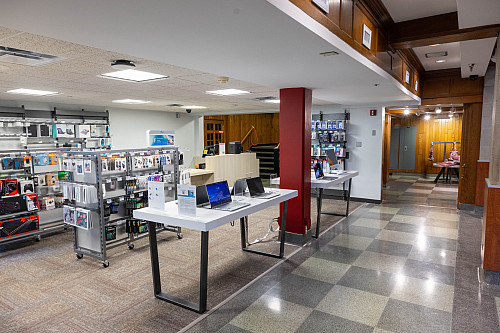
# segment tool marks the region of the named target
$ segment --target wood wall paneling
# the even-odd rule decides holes
[[[361,46],[366,48],[372,56],[376,55],[378,46],[377,41],[378,30],[375,24],[366,13],[366,9],[358,4],[354,7],[354,18],[353,35],[354,41],[360,44]],[[369,51],[363,44],[363,26],[366,25],[372,32],[371,41],[371,45]]]
[[[341,14],[340,27],[348,36],[352,37],[353,35],[353,22],[354,4],[353,0],[341,0]]]
[[[483,214],[482,236],[483,260],[483,269],[500,272],[500,205],[497,204],[500,202],[500,189],[491,187],[486,188],[487,184],[485,184],[485,208]]]
[[[340,17],[341,9],[341,0],[331,0],[330,3],[330,11],[328,15],[328,16],[333,23],[340,27],[340,23],[341,15]]]
[[[485,192],[485,186],[486,184],[485,179],[489,177],[489,162],[485,161],[478,161],[477,163],[477,167],[476,188],[476,192],[475,205],[478,206],[484,206]]]
[[[460,142],[462,135],[462,115],[460,114],[450,119],[435,120],[435,119],[425,120],[423,116],[418,117],[414,114],[404,117],[392,117],[391,127],[417,126],[417,136],[415,166],[415,170],[411,171],[392,169],[389,172],[399,172],[420,173],[425,174],[430,173],[434,174],[439,172],[441,168],[436,168],[431,165],[434,163],[428,160],[431,142]],[[434,147],[434,162],[442,162],[444,153],[444,144],[436,144]],[[447,145],[446,156],[448,158],[453,145]],[[457,149],[461,154],[461,145],[457,143]]]
[[[473,103],[469,104],[464,104],[464,111],[462,129],[462,148],[460,170],[459,195],[459,204],[475,204],[476,194],[477,164],[477,160],[479,159],[481,130],[482,110],[482,103]]]
[[[421,79],[422,83],[422,92],[421,96],[423,105],[450,104],[481,103],[484,83],[484,78],[478,78],[477,80],[473,81],[468,78],[461,78],[460,68],[451,70],[436,71],[426,72],[424,77]]]
[[[393,54],[392,61],[392,72],[396,79],[398,79],[402,84],[403,80],[403,63],[401,57],[397,54]]]

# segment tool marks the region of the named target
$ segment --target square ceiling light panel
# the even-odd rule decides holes
[[[239,95],[248,94],[251,92],[235,89],[222,89],[224,90],[220,90],[206,91],[207,94],[219,96],[234,96]]]
[[[50,91],[36,90],[32,89],[18,88],[20,89],[16,89],[7,91],[7,93],[24,95],[35,96],[45,96],[56,95],[60,93],[58,92]]]
[[[169,76],[142,71],[137,70],[133,69],[129,69],[102,74],[101,73],[101,77],[119,80],[133,82],[143,82],[160,80],[168,78]]]

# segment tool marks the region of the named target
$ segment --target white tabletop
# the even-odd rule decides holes
[[[319,179],[315,178],[314,172],[311,173],[311,188],[327,188],[341,183],[355,177],[359,175],[359,171],[345,171],[335,170],[328,174],[325,174],[323,178]],[[278,185],[280,184],[280,178],[276,178],[271,180],[271,184]]]
[[[268,199],[262,199],[247,197],[237,197],[238,201],[249,203],[251,205],[231,212],[224,211],[205,208],[196,208],[196,217],[183,216],[178,214],[178,206],[175,201],[167,202],[164,210],[153,209],[148,207],[134,210],[133,214],[134,218],[140,219],[153,222],[160,223],[171,226],[176,226],[201,231],[207,231],[249,215],[278,204],[298,196],[298,190],[277,189],[267,190],[268,191],[278,192],[281,195]]]

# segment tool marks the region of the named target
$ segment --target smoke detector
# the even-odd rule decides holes
[[[218,78],[217,76],[217,81],[222,84],[226,84],[229,80],[229,77],[219,76]]]
[[[131,61],[127,60],[116,60],[111,63],[111,67],[115,68],[113,69],[122,70],[133,69],[135,68],[135,64]]]

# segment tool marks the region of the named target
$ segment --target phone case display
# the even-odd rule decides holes
[[[133,210],[147,206],[148,202],[147,197],[148,181],[166,181],[166,197],[170,200],[176,200],[176,185],[178,181],[178,151],[176,147],[120,150],[110,150],[69,152],[67,157],[62,160],[62,171],[67,173],[63,181],[59,175],[59,183],[62,189],[65,200],[64,209],[64,223],[73,226],[74,240],[74,250],[78,258],[87,255],[100,260],[106,268],[109,263],[106,253],[107,249],[126,244],[131,248],[134,246],[132,242],[147,235],[147,229],[144,222],[138,222],[138,228],[130,228],[130,222],[133,214]],[[181,239],[180,228],[171,228],[160,226],[157,231],[169,230],[177,233]]]
[[[343,113],[331,114],[325,114],[313,115],[311,141],[312,142],[311,153],[312,160],[311,164],[311,168],[318,162],[323,166],[323,170],[329,170],[330,168],[326,155],[327,150],[334,149],[337,157],[337,168],[345,170],[345,160],[349,158],[349,154],[346,148],[347,141],[346,130],[346,124],[350,117],[349,113],[347,111]]]

